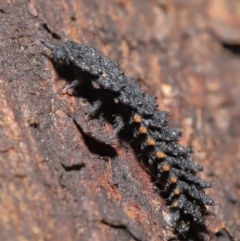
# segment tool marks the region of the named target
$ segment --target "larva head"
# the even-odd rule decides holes
[[[59,47],[52,44],[48,42],[43,41],[42,43],[48,48],[51,50],[55,61],[56,59],[59,63],[60,62],[64,63],[69,64],[72,60],[71,54],[70,54],[68,49],[64,44],[63,47]]]

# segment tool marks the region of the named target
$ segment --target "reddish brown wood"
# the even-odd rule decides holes
[[[83,109],[88,105],[80,99],[62,93],[61,88],[67,84],[58,74],[48,57],[49,51],[41,44],[41,40],[48,40],[59,45],[68,38],[92,46],[119,63],[126,73],[139,81],[146,92],[156,95],[161,109],[170,110],[172,127],[184,128],[181,144],[194,146],[194,160],[204,166],[205,171],[200,174],[202,178],[214,182],[214,187],[206,192],[216,201],[216,206],[208,210],[210,214],[205,218],[209,233],[205,235],[206,240],[240,240],[240,163],[240,133],[239,129],[240,111],[240,41],[240,1],[216,0],[176,1],[162,0],[141,1],[133,0],[96,1],[64,0],[59,1],[29,0],[10,0],[0,2],[0,64],[0,213],[0,240],[12,241],[21,240],[167,240],[174,235],[165,222],[162,215],[168,211],[165,202],[158,193],[159,189],[153,183],[138,161],[134,151],[128,143],[111,144],[112,126],[103,121],[87,119]],[[72,120],[73,115],[85,128],[82,132]],[[109,145],[100,145],[96,139],[104,140]],[[90,130],[92,139],[84,134],[85,130]],[[105,159],[98,158],[107,153],[111,156]]]

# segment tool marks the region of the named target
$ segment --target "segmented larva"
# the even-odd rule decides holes
[[[164,111],[160,111],[155,101],[155,96],[144,93],[139,84],[131,78],[125,76],[123,72],[116,63],[112,62],[109,58],[98,55],[94,49],[86,45],[82,45],[71,41],[67,41],[60,47],[59,47],[44,41],[45,46],[52,51],[54,60],[59,63],[70,66],[81,76],[81,73],[87,73],[89,76],[81,81],[90,81],[92,87],[99,98],[93,104],[89,114],[93,115],[100,110],[105,103],[105,98],[101,98],[101,92],[103,97],[107,94],[110,101],[119,107],[115,109],[116,133],[122,130],[124,127],[132,129],[133,137],[139,144],[140,150],[151,174],[164,183],[164,190],[170,204],[170,213],[166,218],[168,224],[175,228],[180,234],[188,232],[192,223],[203,224],[203,208],[207,205],[214,205],[214,201],[207,197],[203,189],[211,187],[210,183],[199,178],[196,173],[203,170],[202,166],[192,162],[188,159],[192,151],[190,148],[183,147],[178,144],[181,133],[170,129],[168,122],[168,113]],[[74,87],[80,82],[76,80],[64,89]]]

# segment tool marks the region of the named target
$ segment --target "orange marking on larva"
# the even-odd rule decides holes
[[[117,104],[119,103],[119,99],[115,98],[114,99],[114,103]]]
[[[140,116],[136,114],[134,116],[134,122],[137,123],[141,123],[142,119],[141,116]]]
[[[166,164],[165,163],[162,167],[162,170],[166,172],[170,171],[170,166]]]
[[[174,195],[179,195],[180,194],[180,190],[177,188],[173,190]]]
[[[157,143],[156,142],[154,139],[150,138],[147,140],[147,145],[149,146],[153,146]]]
[[[139,130],[140,133],[142,134],[146,134],[148,131],[146,127],[141,126]]]
[[[177,208],[178,206],[178,202],[176,200],[174,203],[173,201],[172,207]]]
[[[161,151],[157,151],[156,156],[158,159],[162,159],[165,158],[165,153],[164,153]]]
[[[94,89],[100,89],[100,86],[97,82],[93,81],[92,80],[92,85]]]
[[[173,184],[177,183],[178,179],[175,177],[171,177],[170,180],[171,183]]]
[[[106,72],[103,72],[102,75],[105,79],[107,76],[108,76]]]

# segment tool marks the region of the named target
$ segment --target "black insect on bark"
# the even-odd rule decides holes
[[[99,56],[94,49],[86,45],[76,43],[72,41],[67,41],[60,47],[56,46],[48,42],[42,42],[53,52],[53,57],[55,62],[73,67],[75,71],[88,74],[88,80],[96,94],[97,98],[88,115],[93,115],[98,112],[105,103],[105,94],[108,93],[108,101],[119,107],[112,109],[115,119],[115,123],[116,127],[115,132],[119,132],[125,127],[131,128],[133,137],[137,142],[145,163],[147,164],[152,175],[156,177],[164,183],[164,191],[168,198],[170,212],[167,217],[167,223],[176,229],[179,234],[187,234],[192,224],[203,225],[203,211],[206,205],[214,205],[214,201],[205,195],[204,189],[211,187],[210,183],[199,178],[196,173],[203,170],[201,166],[189,160],[189,156],[192,154],[191,148],[183,147],[178,143],[181,133],[170,128],[168,121],[168,113],[164,111],[159,110],[155,100],[155,96],[144,93],[140,86],[135,80],[124,75],[124,72],[119,68],[118,64],[113,62],[108,58],[103,56]],[[72,82],[65,90],[80,84],[78,79]]]

